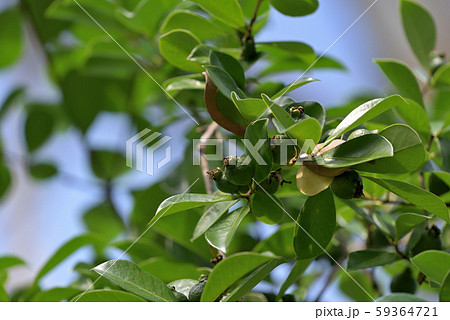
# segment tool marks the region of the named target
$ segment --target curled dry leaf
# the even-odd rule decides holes
[[[329,187],[333,180],[333,177],[329,177],[320,175],[314,172],[307,167],[303,165],[299,168],[296,177],[297,188],[305,195],[309,196],[313,196],[321,192]]]
[[[244,136],[246,127],[239,124],[226,117],[220,110],[217,105],[217,97],[218,89],[205,71],[204,73],[206,80],[206,84],[204,93],[204,97],[206,108],[212,119],[218,124],[222,127],[240,136]]]

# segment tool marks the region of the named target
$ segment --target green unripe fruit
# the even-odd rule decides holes
[[[225,193],[237,193],[238,191],[238,186],[229,182],[225,175],[222,176],[222,177],[216,180],[215,181],[217,189]]]
[[[431,228],[427,229],[424,230],[419,240],[412,250],[413,255],[416,255],[424,251],[431,250],[440,250],[442,249],[442,245],[440,237],[440,231],[437,227],[433,225]]]
[[[332,190],[335,195],[340,198],[345,199],[359,198],[363,196],[363,184],[361,176],[355,171],[350,169],[340,175],[335,177],[331,185]]]
[[[200,281],[190,289],[189,294],[189,301],[192,302],[200,302],[202,294],[203,291],[206,284],[206,280],[202,280]]]
[[[358,129],[354,131],[348,136],[347,141],[349,141],[355,138],[368,134],[372,134],[372,132],[366,129]]]
[[[271,138],[271,145],[273,160],[274,163],[284,165],[288,165],[290,160],[298,157],[299,153],[299,149],[297,145],[288,137],[284,135],[278,135]],[[282,154],[282,148],[285,148],[286,153],[285,160]]]
[[[284,107],[285,110],[290,114],[293,119],[297,122],[304,119],[309,117],[304,113],[304,109],[301,105],[300,103],[293,103]]]
[[[280,181],[278,179],[277,175],[273,172],[269,175],[270,176],[258,184],[256,184],[256,189],[260,192],[266,192],[270,194],[275,194],[278,189],[280,185]]]
[[[414,294],[416,290],[417,287],[416,280],[413,278],[411,270],[407,267],[403,272],[393,277],[390,286],[391,292],[400,292]]]
[[[243,186],[237,186],[238,190],[239,193],[244,194],[248,193],[250,189],[251,188],[247,185]]]
[[[230,156],[224,159],[224,164],[226,168],[225,171],[225,177],[229,182],[238,186],[247,186],[251,183],[254,174],[254,170],[250,163],[250,159],[244,154],[243,156],[239,157]]]
[[[215,169],[207,172],[210,178],[214,180],[216,184],[217,189],[225,193],[237,193],[239,188],[235,185],[229,182],[226,177],[222,170],[219,168]]]

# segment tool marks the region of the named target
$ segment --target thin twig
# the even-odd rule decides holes
[[[200,164],[202,176],[204,181],[205,189],[207,194],[212,194],[213,192],[211,181],[207,173],[209,170],[209,166],[208,161],[205,154],[206,147],[205,142],[212,137],[219,126],[216,122],[212,122],[207,128],[203,134],[200,139],[200,143],[198,144],[198,148],[200,152]]]

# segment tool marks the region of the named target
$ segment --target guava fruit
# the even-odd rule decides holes
[[[424,251],[429,250],[440,250],[442,249],[442,245],[440,237],[440,232],[439,228],[434,225],[429,228],[424,230],[419,240],[412,250],[413,255],[416,255]]]
[[[250,184],[252,180],[254,173],[254,168],[251,166],[249,156],[244,155],[240,157],[230,156],[225,158],[223,162],[225,167],[225,176],[228,181],[233,184],[239,186],[246,186]]]
[[[169,289],[171,289],[178,302],[185,302],[189,301],[187,297],[182,293],[177,291],[176,290],[174,286],[169,286]]]
[[[363,184],[361,176],[355,171],[350,169],[340,175],[335,177],[331,185],[332,190],[335,195],[340,198],[345,199],[359,198],[363,196]]]
[[[217,168],[215,169],[207,172],[207,173],[211,179],[215,181],[217,189],[225,193],[237,193],[238,191],[238,186],[235,185],[229,182],[226,177],[222,170],[223,169]]]
[[[200,302],[202,294],[203,291],[206,284],[206,280],[200,280],[197,284],[192,287],[189,292],[189,301],[192,302]]]
[[[273,160],[273,162],[278,164],[285,165],[289,164],[290,160],[298,157],[299,153],[299,148],[288,136],[284,135],[277,135],[271,138],[271,145]],[[282,155],[282,148],[286,148],[286,155],[284,160]]]
[[[256,184],[256,190],[259,192],[266,192],[270,194],[275,194],[278,189],[280,185],[280,182],[277,174],[275,171],[270,173],[268,177],[258,184]]]
[[[412,275],[411,269],[410,268],[406,268],[403,272],[393,277],[390,286],[391,292],[400,292],[414,294],[416,290],[417,286],[416,281]]]

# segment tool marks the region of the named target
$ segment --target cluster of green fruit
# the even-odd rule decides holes
[[[250,162],[250,158],[245,155],[239,157],[231,156],[224,158],[222,168],[219,167],[208,172],[209,177],[215,181],[217,189],[223,192],[228,193],[237,194],[250,200],[250,207],[253,214],[261,221],[268,224],[275,224],[282,221],[284,214],[284,210],[282,202],[274,195],[284,183],[291,183],[282,179],[281,172],[281,168],[270,172],[268,176],[261,182],[254,181],[254,169]]]
[[[208,172],[209,177],[215,181],[217,189],[225,193],[240,194],[247,194],[250,190],[254,173],[254,169],[250,162],[252,160],[246,155],[240,156],[242,157],[229,156],[223,159],[223,168],[218,167],[215,169]]]

